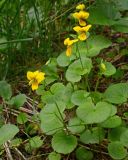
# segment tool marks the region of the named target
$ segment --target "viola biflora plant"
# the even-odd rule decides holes
[[[53,152],[49,153],[48,158],[50,160],[58,160],[63,159],[63,156],[72,154],[72,151],[75,155],[75,159],[82,160],[93,160],[96,153],[103,155],[107,155],[109,159],[128,159],[128,126],[127,124],[128,112],[126,111],[119,113],[118,110],[120,110],[122,106],[126,104],[128,99],[128,83],[119,83],[107,85],[109,87],[104,90],[100,89],[101,81],[103,79],[109,79],[112,75],[116,73],[116,69],[112,63],[101,59],[97,66],[94,62],[96,56],[100,53],[102,49],[107,48],[112,44],[110,40],[103,36],[99,35],[93,35],[90,30],[93,26],[87,22],[89,14],[85,9],[85,4],[79,4],[76,8],[75,12],[70,15],[74,20],[74,24],[71,35],[64,40],[64,44],[67,49],[56,58],[51,58],[43,68],[43,72],[39,71],[32,72],[28,71],[27,76],[28,80],[33,92],[35,92],[41,96],[41,100],[40,105],[42,108],[38,116],[40,121],[41,134],[51,138],[51,145]],[[9,88],[8,84],[4,84],[5,87],[2,90],[0,86],[0,94],[4,100],[4,104],[18,105],[19,108],[26,100],[23,94],[18,97],[11,97],[11,91],[6,89]],[[4,143],[8,140],[12,139],[19,130],[16,126],[9,126],[12,124],[6,124],[0,130],[0,144]],[[43,145],[42,139],[38,136],[30,140],[30,144],[37,148]],[[11,134],[4,137],[2,132],[7,131],[7,127],[11,127]],[[24,99],[21,104],[17,103],[21,100],[21,96]],[[3,87],[3,80],[0,84]],[[95,77],[95,82],[91,79]]]
[[[37,94],[41,95],[41,100],[44,105],[39,115],[41,122],[41,131],[47,135],[52,135],[51,143],[53,150],[52,154],[56,155],[60,160],[61,154],[69,154],[74,151],[76,154],[76,159],[81,160],[87,160],[94,159],[95,147],[96,145],[101,155],[104,152],[114,159],[124,159],[127,157],[128,137],[128,130],[124,115],[120,115],[117,111],[121,106],[121,104],[127,103],[128,93],[128,83],[123,83],[111,84],[102,94],[99,90],[100,81],[103,78],[108,78],[116,73],[116,68],[109,62],[102,60],[99,63],[97,71],[93,73],[95,67],[93,64],[93,59],[99,54],[102,49],[109,47],[113,43],[105,37],[100,35],[93,35],[88,32],[92,26],[86,22],[90,14],[85,9],[85,4],[81,4],[76,7],[76,11],[71,16],[75,22],[73,29],[72,34],[64,40],[64,45],[66,46],[66,50],[55,59],[51,59],[45,67],[46,77],[44,82],[37,91]],[[97,74],[97,79],[95,84],[91,84],[90,80],[92,74]]]

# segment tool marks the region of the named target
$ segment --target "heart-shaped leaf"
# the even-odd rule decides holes
[[[127,102],[128,94],[128,83],[117,83],[119,84],[114,84],[108,87],[105,92],[104,95],[104,99],[109,102],[111,103],[120,104],[126,102]]]
[[[87,124],[100,123],[104,121],[111,115],[112,109],[112,105],[105,102],[98,102],[95,107],[94,104],[90,103],[82,104],[84,105],[79,106],[76,111],[78,117]]]
[[[18,127],[14,126],[16,125],[10,124],[7,124],[3,125],[0,129],[0,145],[4,144],[5,142],[12,139],[19,131]]]
[[[75,136],[66,134],[67,133],[61,132],[59,132],[55,134],[52,139],[52,146],[54,150],[55,151],[59,153],[65,154],[69,154],[70,153],[76,148],[77,144],[77,138]]]
[[[119,141],[114,141],[116,142],[112,142],[108,144],[108,150],[109,154],[113,159],[117,160],[124,159],[125,158],[127,154],[127,150],[124,148],[123,144]]]
[[[72,64],[70,64],[66,72],[66,79],[71,82],[76,82],[80,81],[82,75],[89,73],[92,67],[92,63],[91,59],[87,58],[82,58],[82,60],[79,59],[74,61]]]
[[[98,143],[104,139],[105,133],[103,129],[102,128],[94,127],[95,128],[91,128],[93,129],[91,130],[88,129],[81,134],[80,137],[81,142],[85,143],[86,144],[93,144]]]
[[[60,102],[56,104],[48,104],[45,106],[44,107],[41,111],[39,116],[41,121],[41,128],[45,134],[49,135],[53,134],[57,131],[63,128],[64,125],[63,124],[64,115],[63,112],[65,108],[65,104],[64,106],[63,102]]]

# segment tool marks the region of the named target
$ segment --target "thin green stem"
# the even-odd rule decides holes
[[[97,80],[95,88],[95,93],[97,91],[99,84],[101,76],[99,75]]]

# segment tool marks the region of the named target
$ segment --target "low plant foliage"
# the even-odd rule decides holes
[[[47,142],[50,147],[47,152],[40,156],[44,157],[50,160],[59,160],[71,155],[79,160],[88,160],[95,159],[95,154],[104,155],[109,159],[122,160],[128,158],[128,127],[127,123],[128,113],[128,82],[124,81],[118,82],[111,81],[118,75],[118,69],[108,58],[98,58],[99,54],[105,52],[109,47],[113,47],[113,41],[105,35],[95,32],[94,25],[110,26],[115,33],[118,31],[123,33],[127,33],[127,17],[121,17],[121,12],[126,10],[127,0],[119,1],[110,1],[104,0],[104,6],[102,0],[98,0],[92,4],[88,11],[83,3],[78,4],[69,16],[73,22],[73,26],[70,34],[66,35],[64,42],[64,46],[66,47],[66,51],[64,51],[56,58],[50,58],[48,62],[43,66],[41,70],[27,72],[27,77],[29,86],[32,91],[33,98],[32,107],[32,113],[27,113],[21,112],[22,107],[29,101],[28,97],[24,94],[20,93],[14,96],[13,95],[11,87],[6,81],[0,81],[0,95],[2,98],[1,108],[1,113],[9,109],[9,113],[15,109],[20,111],[17,115],[16,124],[10,124],[5,118],[3,113],[2,119],[6,122],[0,129],[0,142],[1,152],[5,144],[8,143],[9,147],[15,148],[23,144],[26,152],[30,154],[38,149],[42,147],[47,148]],[[24,134],[27,138],[26,142],[20,137],[20,133]],[[38,109],[35,101],[38,95],[39,99]],[[126,106],[126,109],[123,111],[121,106]],[[102,87],[107,80],[107,84],[103,89]],[[19,127],[23,126],[24,130]],[[31,118],[29,114],[33,115]]]

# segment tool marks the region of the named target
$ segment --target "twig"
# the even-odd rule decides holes
[[[20,149],[19,151],[16,147],[15,150],[23,159],[23,160],[27,160],[27,159],[20,151]]]
[[[7,160],[13,160],[13,158],[11,154],[11,152],[7,143],[8,142],[4,143],[4,147],[7,155]]]

